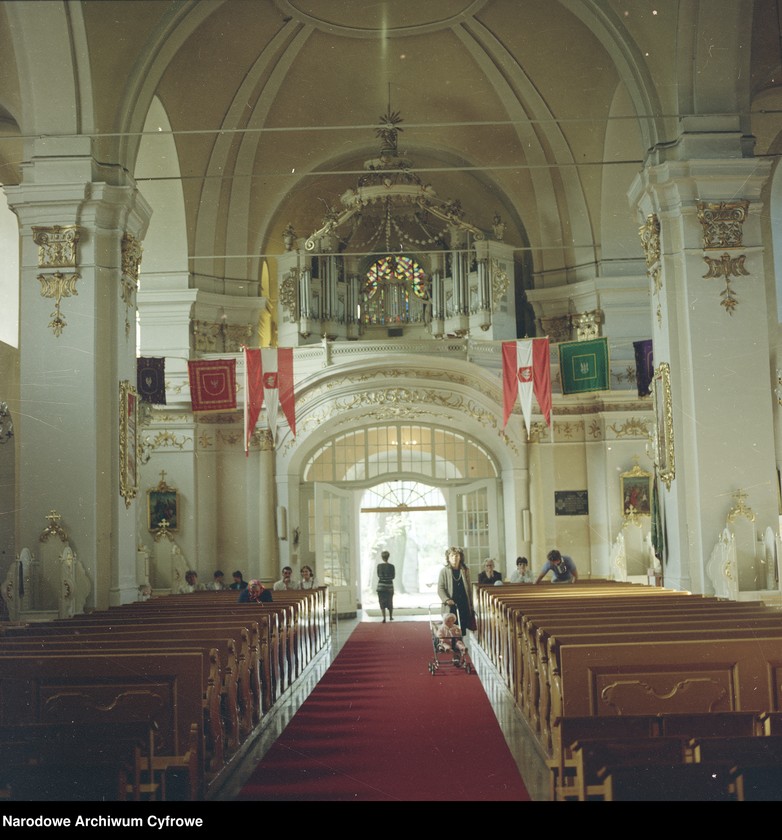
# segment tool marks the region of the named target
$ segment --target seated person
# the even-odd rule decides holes
[[[301,576],[300,589],[305,590],[313,589],[317,588],[314,576],[314,570],[308,565],[303,565],[300,572]]]
[[[200,591],[204,591],[205,587],[204,585],[199,583],[197,573],[193,570],[188,570],[185,574],[185,582],[177,589],[177,594],[185,594]]]
[[[282,578],[273,584],[274,591],[297,590],[301,587],[298,582],[292,580],[292,568],[289,566],[285,566],[282,570]]]
[[[527,558],[522,556],[517,558],[515,571],[510,575],[510,583],[533,583],[534,579],[531,571],[529,568],[529,563]]]
[[[224,590],[228,588],[224,581],[224,573],[220,570],[216,570],[213,574],[213,580],[207,587],[209,590],[218,591]]]
[[[241,571],[237,570],[232,573],[233,582],[227,587],[232,590],[242,590],[246,589],[248,585],[246,581],[243,579],[243,575]]]
[[[493,558],[487,558],[484,563],[484,570],[478,574],[478,583],[485,585],[493,585],[498,582],[502,583],[502,576],[500,572],[495,571],[495,562]]]
[[[456,622],[456,613],[448,613],[443,618],[443,620],[437,631],[437,636],[441,640],[438,644],[438,649],[443,652],[452,650],[454,654],[454,662],[459,661],[459,655],[465,652],[466,648],[462,639],[461,629]]]
[[[237,600],[238,603],[267,603],[272,601],[272,594],[271,590],[265,588],[260,580],[252,578],[246,588],[241,591]]]

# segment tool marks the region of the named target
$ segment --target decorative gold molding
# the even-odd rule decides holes
[[[599,337],[601,333],[600,326],[603,321],[603,314],[601,310],[597,309],[591,311],[571,316],[571,324],[576,329],[576,341],[585,341],[594,339]]]
[[[656,427],[655,450],[655,461],[660,479],[665,485],[668,491],[675,476],[675,458],[674,435],[672,412],[672,397],[670,379],[670,365],[666,362],[661,362],[656,369],[653,381],[653,398],[655,409]]]
[[[510,284],[510,280],[503,263],[493,257],[490,261],[492,305],[493,312],[498,310],[499,303],[506,294]]]
[[[739,517],[743,517],[752,522],[756,520],[756,515],[749,506],[745,504],[747,494],[743,491],[739,490],[732,493],[735,503],[728,513],[726,520],[726,524],[731,524],[736,521]]]
[[[742,247],[743,231],[743,224],[747,217],[749,205],[749,200],[738,200],[727,202],[697,202],[697,216],[703,228],[703,250],[710,250]]]
[[[649,425],[647,421],[639,418],[631,418],[620,426],[613,424],[608,427],[615,434],[617,438],[622,437],[639,437],[648,438],[649,434]]]
[[[660,244],[660,223],[656,214],[648,214],[645,223],[639,229],[639,233],[644,251],[647,268],[651,267],[660,260],[661,255]]]
[[[55,309],[51,314],[52,319],[47,326],[52,328],[55,336],[59,337],[67,323],[60,309],[61,298],[77,296],[76,283],[80,278],[79,274],[66,275],[58,272],[51,275],[40,274],[37,278],[41,284],[41,297],[55,300]]]
[[[80,228],[74,225],[69,226],[32,227],[33,240],[38,246],[38,268],[73,268],[77,267],[78,251],[78,244],[80,237]]]
[[[257,341],[256,325],[250,324],[236,325],[230,324],[223,318],[216,322],[203,321],[197,320],[193,321],[194,349],[199,352],[240,352],[242,346],[257,347]]]
[[[731,316],[738,303],[735,293],[730,284],[730,277],[749,276],[750,272],[745,269],[744,264],[747,255],[732,257],[726,252],[717,259],[712,259],[706,256],[703,257],[709,269],[702,279],[725,278],[725,288],[720,292],[721,304]]]
[[[649,214],[644,225],[639,228],[639,233],[644,251],[647,270],[647,275],[651,282],[653,293],[657,298],[656,308],[655,312],[659,326],[662,326],[662,310],[659,298],[662,287],[661,249],[660,238],[661,227],[658,217],[654,214]]]
[[[119,432],[120,495],[125,499],[126,508],[130,506],[132,500],[136,497],[138,490],[138,423],[137,419],[138,407],[138,397],[136,389],[126,380],[119,382],[120,398]]]
[[[297,320],[299,273],[299,269],[293,268],[284,275],[279,292],[279,302],[283,309],[288,315],[291,322]]]
[[[123,237],[121,243],[121,293],[123,302],[125,306],[125,334],[127,339],[130,333],[129,308],[133,307],[135,313],[135,302],[134,295],[138,292],[139,276],[139,269],[143,250],[140,242],[130,234],[126,233]]]
[[[67,533],[60,523],[62,517],[56,510],[52,509],[49,514],[45,517],[49,523],[39,536],[39,542],[47,542],[51,536],[55,536],[65,543],[69,542]]]
[[[9,441],[14,435],[14,427],[13,420],[10,409],[5,401],[0,401],[0,444],[3,444]]]

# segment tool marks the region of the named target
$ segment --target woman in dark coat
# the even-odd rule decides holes
[[[464,551],[458,547],[451,547],[447,554],[447,565],[441,570],[438,580],[438,594],[442,603],[442,615],[452,612],[457,615],[457,621],[464,637],[467,630],[471,629],[473,612],[472,586],[469,569],[464,560]]]

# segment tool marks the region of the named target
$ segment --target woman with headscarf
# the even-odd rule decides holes
[[[471,580],[469,570],[464,560],[464,553],[462,549],[454,546],[449,549],[447,553],[446,566],[441,570],[438,580],[438,594],[442,603],[442,616],[455,612],[463,638],[468,629],[473,629],[473,597]]]
[[[259,603],[272,601],[272,591],[265,588],[260,580],[256,579],[249,580],[247,588],[241,591],[238,599],[238,603]]]

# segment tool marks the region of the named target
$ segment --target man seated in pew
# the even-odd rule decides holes
[[[576,565],[572,558],[567,555],[562,555],[560,551],[556,549],[552,549],[547,555],[547,560],[544,564],[540,573],[534,583],[539,584],[549,572],[553,572],[552,583],[576,583],[578,579],[578,573]]]
[[[185,574],[185,583],[181,585],[177,591],[178,594],[186,594],[198,591],[204,591],[206,587],[198,581],[198,574],[193,570],[188,570]]]
[[[272,591],[265,588],[260,580],[256,579],[251,579],[246,589],[242,590],[238,598],[238,603],[265,603],[272,602]]]
[[[300,588],[298,582],[292,579],[293,570],[289,565],[282,568],[282,575],[281,579],[275,582],[273,586],[274,591],[298,590]]]

